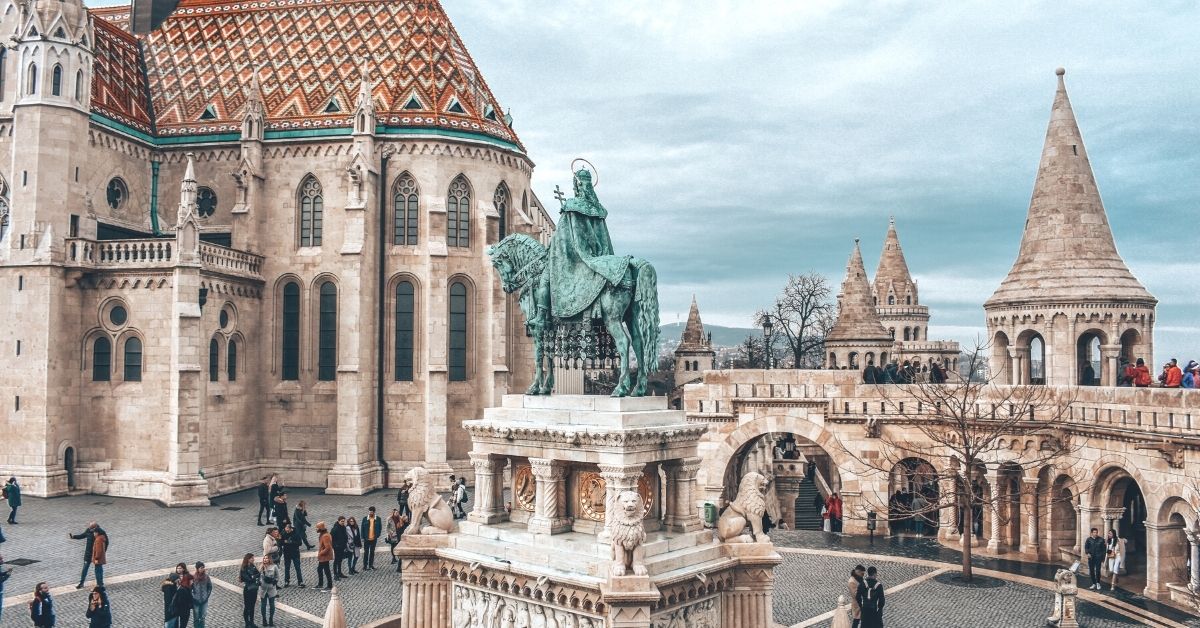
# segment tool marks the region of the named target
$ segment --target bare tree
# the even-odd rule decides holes
[[[836,307],[833,297],[833,290],[824,276],[814,272],[799,275],[789,275],[788,281],[772,307],[759,311],[755,317],[756,321],[770,320],[773,328],[773,338],[781,339],[791,353],[791,360],[793,368],[819,368],[823,361],[825,338],[836,319]]]
[[[906,504],[889,495],[886,503],[866,503],[863,508],[892,513],[902,518],[929,520],[941,512],[962,527],[962,572],[964,580],[972,580],[972,547],[975,525],[981,525],[985,507],[993,518],[1007,524],[1014,496],[997,485],[983,491],[981,475],[987,467],[1004,471],[1006,477],[1022,478],[1031,470],[1035,474],[1048,465],[1072,465],[1083,439],[1072,440],[1065,428],[1070,419],[1074,395],[1070,389],[1041,386],[999,386],[979,376],[986,371],[987,347],[978,345],[968,355],[964,376],[941,384],[918,381],[907,385],[876,385],[881,405],[880,415],[868,417],[866,428],[868,437],[877,438],[880,446],[869,455],[841,447],[870,473],[881,473],[890,476],[901,464],[911,464],[911,459],[945,461],[944,468]],[[1048,486],[1036,503],[1047,504],[1058,498]]]
[[[765,342],[761,336],[752,333],[747,335],[739,345],[737,349],[737,356],[734,360],[734,368],[762,368],[766,365],[765,356]]]

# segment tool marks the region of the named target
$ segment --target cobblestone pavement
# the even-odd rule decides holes
[[[28,626],[28,614],[21,600],[42,579],[63,590],[56,592],[60,628],[85,627],[86,592],[73,590],[82,564],[83,542],[68,540],[67,532],[79,532],[94,518],[110,533],[113,542],[106,573],[117,626],[137,628],[161,626],[162,602],[158,586],[162,575],[177,562],[205,561],[214,577],[230,586],[215,586],[208,625],[217,628],[241,625],[241,595],[236,589],[236,567],[212,565],[237,560],[244,552],[260,553],[264,529],[255,525],[257,502],[253,490],[217,498],[211,507],[167,509],[147,501],[91,496],[26,500],[20,525],[3,527],[9,540],[0,549],[7,561],[24,558],[40,561],[27,566],[16,566],[6,588],[4,616],[0,628]],[[780,547],[871,553],[873,558],[787,553],[776,572],[775,619],[786,626],[804,622],[832,611],[851,567],[858,562],[879,565],[888,587],[907,586],[888,597],[887,625],[895,627],[1008,626],[1042,626],[1053,596],[1045,589],[1008,581],[996,588],[971,589],[942,582],[939,570],[904,559],[936,560],[956,564],[958,553],[929,540],[868,540],[820,533],[775,531],[772,536]],[[339,585],[352,626],[399,613],[400,585],[386,552],[378,557],[379,570],[350,577]],[[384,515],[394,506],[394,490],[363,496],[327,496],[314,489],[290,490],[291,503],[307,500],[312,520],[332,522],[338,514],[363,515],[372,504]],[[311,619],[323,615],[329,595],[315,591],[315,558],[302,561],[307,589],[283,589],[278,602],[290,608],[277,610],[276,626],[307,628],[318,625]],[[1102,628],[1140,624],[1101,606],[1084,602],[1079,605],[1084,626]],[[1003,561],[980,559],[980,566],[1001,570]],[[1027,566],[1013,570],[1037,577],[1041,567]]]

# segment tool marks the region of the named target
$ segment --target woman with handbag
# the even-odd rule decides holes
[[[254,622],[261,574],[254,563],[254,554],[248,552],[243,558],[239,572],[238,581],[243,586],[243,612],[244,628],[258,628]]]
[[[1110,529],[1107,533],[1106,538],[1106,557],[1108,568],[1111,574],[1110,591],[1114,591],[1118,573],[1124,564],[1126,548],[1126,540],[1118,536],[1114,530]]]
[[[391,564],[396,564],[398,560],[394,553],[395,548],[399,542],[399,538],[400,520],[401,516],[398,508],[394,508],[386,522],[385,533],[385,539],[391,550]]]

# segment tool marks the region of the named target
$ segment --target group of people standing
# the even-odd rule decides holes
[[[847,582],[847,591],[849,595],[851,622],[852,628],[883,628],[883,614],[885,603],[885,590],[875,566],[865,567],[860,564],[854,567]]]
[[[942,365],[935,361],[928,364],[921,364],[916,361],[905,360],[902,364],[893,360],[883,367],[879,367],[870,362],[863,370],[862,378],[864,383],[873,384],[898,384],[929,383],[938,384],[945,383],[948,377],[948,373]]]
[[[922,537],[928,530],[936,530],[937,526],[936,495],[936,487],[927,486],[917,490],[897,490],[889,499],[889,529],[891,533],[914,533]]]
[[[1112,529],[1108,530],[1104,538],[1100,537],[1099,530],[1093,526],[1090,531],[1090,536],[1085,540],[1084,549],[1087,558],[1091,583],[1088,588],[1098,591],[1102,589],[1102,567],[1106,567],[1110,573],[1110,591],[1115,590],[1118,574],[1125,563],[1126,555],[1126,540],[1122,538]]]
[[[1194,360],[1189,361],[1187,365],[1181,368],[1177,359],[1173,358],[1164,364],[1157,380],[1159,386],[1166,388],[1187,389],[1200,388],[1200,363]],[[1138,358],[1134,364],[1122,357],[1118,370],[1118,386],[1129,387],[1150,387],[1155,383],[1151,371],[1142,358]],[[1080,382],[1085,385],[1096,385],[1095,371],[1090,364],[1086,364]]]

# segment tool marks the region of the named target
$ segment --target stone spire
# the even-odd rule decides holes
[[[1034,302],[1055,303],[1097,300],[1154,304],[1156,300],[1131,273],[1118,253],[1077,122],[1066,91],[1064,79],[1065,70],[1059,67],[1057,87],[1045,141],[1018,256],[1007,277],[986,304],[984,308]]]
[[[693,295],[687,322],[682,335],[680,344],[677,351],[688,351],[707,350],[709,346],[708,338],[704,330],[695,296]]]
[[[252,71],[249,85],[245,88],[246,102],[242,116],[242,140],[255,140],[260,141],[264,139],[265,129],[265,111],[263,95],[257,69]]]
[[[887,298],[891,293],[895,299],[895,305],[918,305],[916,284],[912,279],[898,237],[894,217],[891,217],[888,230],[874,280],[874,289],[878,305],[889,305]],[[906,300],[911,295],[911,304]]]
[[[825,340],[842,342],[851,341],[885,341],[890,344],[893,340],[880,321],[873,302],[870,285],[867,278],[858,239],[855,239],[854,247],[847,266],[847,272],[839,299],[838,319]]]
[[[197,209],[197,198],[198,190],[194,166],[194,154],[190,152],[186,154],[187,162],[185,172],[180,191],[180,201],[178,217],[178,224],[182,224],[196,213]]]

